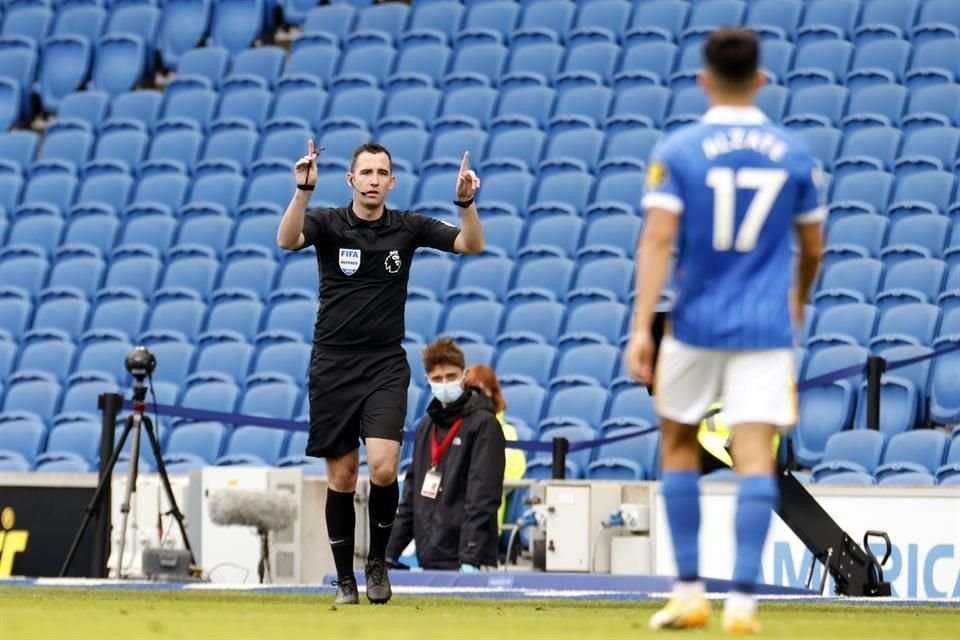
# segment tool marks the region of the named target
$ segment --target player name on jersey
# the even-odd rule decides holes
[[[787,143],[769,131],[765,131],[758,129],[746,129],[737,127],[718,130],[701,140],[702,148],[707,159],[712,160],[719,155],[743,149],[748,149],[767,156],[774,162],[780,162],[784,157],[788,149]]]

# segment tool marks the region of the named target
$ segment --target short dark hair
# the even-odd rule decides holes
[[[704,59],[707,68],[721,83],[735,87],[749,84],[756,75],[759,63],[759,48],[757,38],[751,30],[740,28],[720,28],[711,33],[704,45]]]
[[[354,171],[357,159],[360,154],[364,152],[374,154],[386,154],[388,158],[391,174],[392,172],[392,157],[389,151],[382,145],[375,143],[364,143],[357,147],[352,154],[351,165],[351,172]]]
[[[425,370],[428,374],[431,370],[437,366],[447,364],[455,366],[461,369],[465,369],[465,357],[463,352],[458,345],[449,338],[440,338],[425,347],[422,352],[423,362]]]

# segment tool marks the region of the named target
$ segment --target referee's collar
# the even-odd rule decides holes
[[[702,122],[706,124],[735,125],[761,125],[767,123],[768,119],[764,113],[758,108],[754,106],[743,106],[745,107],[723,105],[712,107],[706,112],[702,118]]]
[[[388,226],[390,224],[391,212],[385,205],[382,216],[375,221],[367,221],[358,217],[353,210],[351,202],[347,207],[347,219],[350,226],[355,227],[366,227],[371,228],[384,226]]]

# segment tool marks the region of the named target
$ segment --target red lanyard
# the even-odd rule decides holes
[[[449,447],[464,419],[460,418],[452,424],[442,442],[438,443],[436,432],[437,428],[435,425],[432,433],[431,452],[432,467],[437,468],[441,458]]]

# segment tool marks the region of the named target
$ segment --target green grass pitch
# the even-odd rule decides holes
[[[719,631],[719,608],[715,602],[714,618],[709,631],[650,633],[646,624],[657,603],[466,599],[397,596],[389,605],[333,607],[331,595],[279,594],[275,593],[94,590],[15,587],[0,589],[0,637],[4,640],[145,638],[170,639],[188,638],[238,640],[245,638],[293,640],[303,638],[355,639],[374,638],[379,640],[461,638],[526,639],[688,637],[699,640],[727,637]],[[956,638],[960,625],[960,608],[836,605],[783,602],[761,604],[764,638],[811,640],[843,639],[895,640]]]

